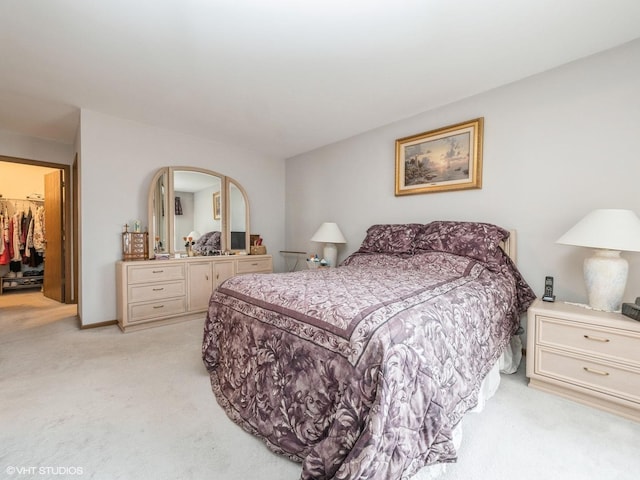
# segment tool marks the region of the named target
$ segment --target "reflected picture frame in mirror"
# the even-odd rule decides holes
[[[217,192],[213,193],[213,216],[214,220],[220,220],[221,218],[221,194],[220,192]]]

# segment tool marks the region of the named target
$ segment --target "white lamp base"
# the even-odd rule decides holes
[[[336,244],[332,243],[326,243],[323,250],[323,256],[326,261],[330,267],[336,267],[337,257],[337,248]]]
[[[628,261],[620,256],[620,251],[597,249],[592,256],[584,260],[584,274],[590,307],[597,310],[611,312],[620,310],[628,275]]]

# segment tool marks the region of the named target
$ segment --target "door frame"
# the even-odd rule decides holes
[[[48,162],[0,155],[0,161],[44,167],[62,170],[64,179],[63,207],[64,221],[64,238],[62,243],[65,254],[65,263],[64,267],[65,273],[63,281],[64,289],[64,303],[69,304],[78,303],[78,295],[77,276],[73,272],[77,272],[78,264],[78,254],[77,249],[71,247],[78,235],[78,221],[72,221],[72,204],[75,200],[72,197],[77,179],[71,175],[71,165]]]

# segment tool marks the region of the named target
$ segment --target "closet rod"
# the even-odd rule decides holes
[[[44,199],[39,199],[19,198],[12,198],[0,197],[0,201],[15,202],[29,202],[44,203]]]

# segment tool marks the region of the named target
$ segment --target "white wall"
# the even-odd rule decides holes
[[[555,240],[593,208],[625,208],[640,212],[637,187],[640,176],[640,152],[638,148],[640,129],[640,40],[624,46],[418,116],[401,121],[287,160],[286,165],[286,244],[288,249],[320,253],[322,247],[308,240],[323,221],[336,221],[349,242],[339,249],[339,259],[356,250],[370,225],[377,223],[427,222],[439,219],[484,221],[518,230],[518,258],[520,270],[540,297],[545,274],[556,278],[556,294],[560,299],[585,302],[586,294],[582,279],[582,261],[588,250],[555,244]],[[483,116],[485,120],[483,189],[394,197],[395,139]],[[630,261],[630,276],[624,301],[640,296],[640,253],[624,253]]]
[[[49,173],[56,171],[56,169],[47,167],[9,162],[0,161],[0,194],[5,198],[26,199],[27,196],[33,194],[41,194],[44,198],[44,176]]]
[[[74,158],[74,149],[72,145],[27,136],[4,130],[0,130],[0,155],[25,159],[42,161],[65,165],[71,165]]]
[[[81,258],[81,300],[79,308],[83,326],[116,319],[115,264],[121,257],[120,237],[123,224],[132,219],[141,219],[144,227],[147,223],[147,194],[150,182],[157,169],[166,166],[191,166],[209,169],[231,176],[245,188],[249,196],[252,231],[261,234],[274,257],[275,267],[279,269],[280,261],[277,251],[284,245],[284,160],[267,157],[240,147],[226,145],[109,116],[88,110],[81,110],[80,190]]]

